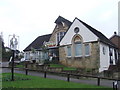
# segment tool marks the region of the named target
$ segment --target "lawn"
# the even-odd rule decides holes
[[[24,68],[24,65],[20,64],[21,65],[16,65],[16,67],[20,68]]]
[[[70,67],[65,66],[60,64],[50,64],[50,67],[63,67],[63,70],[76,70],[76,68]]]
[[[76,68],[70,67],[65,66],[60,64],[50,64],[50,67],[63,67],[63,70],[76,70]],[[20,65],[16,65],[16,67],[21,68],[25,67],[24,66],[23,64],[18,64]]]
[[[53,79],[45,78],[34,76],[27,75],[29,76],[27,76],[23,74],[19,74],[15,73],[15,76],[24,78],[23,80],[21,79],[13,81],[3,81],[2,84],[3,88],[102,88],[102,90],[107,88],[99,86],[91,85],[83,84],[79,83],[69,82],[61,80],[57,80]],[[3,78],[7,77],[5,76],[9,76],[12,74],[8,73],[3,73],[2,79]]]

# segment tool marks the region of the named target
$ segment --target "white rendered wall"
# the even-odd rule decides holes
[[[100,44],[100,65],[99,72],[101,72],[105,70],[108,70],[110,63],[109,49],[109,46],[105,44],[101,43]],[[112,48],[112,53],[113,57],[112,55],[113,64],[111,65],[115,65],[115,57],[114,48]],[[105,47],[105,56],[103,53],[103,47]]]
[[[60,43],[60,45],[64,45],[71,44],[73,36],[76,34],[74,31],[75,26],[76,27],[79,27],[80,31],[79,30],[78,34],[82,36],[83,40],[83,42],[87,42],[96,41],[98,40],[98,37],[87,28],[86,29],[86,25],[85,27],[78,19],[75,19],[73,23],[69,29],[66,34],[63,38]]]
[[[100,65],[99,72],[101,72],[105,70],[108,70],[110,63],[109,50],[109,46],[105,44],[101,43],[100,44]],[[105,56],[103,53],[103,46],[105,49]]]

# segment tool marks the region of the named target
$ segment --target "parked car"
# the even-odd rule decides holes
[[[25,58],[21,58],[20,62],[24,62],[25,60]]]

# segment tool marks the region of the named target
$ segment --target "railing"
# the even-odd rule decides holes
[[[56,72],[44,70],[32,70],[27,68],[23,68],[13,67],[16,68],[25,70],[25,74],[28,75],[28,71],[38,71],[44,73],[44,76],[42,77],[47,78],[47,74],[51,74],[49,73],[54,74],[61,74],[65,76],[66,76],[66,81],[69,82],[70,82],[70,80],[71,76],[82,77],[92,78],[96,78],[97,80],[97,84],[95,85],[100,86],[101,80],[102,79],[111,80],[116,81],[120,81],[120,79],[113,78],[103,77],[90,75],[78,74],[69,73],[63,72]],[[118,90],[116,89],[117,87],[116,85],[115,87],[115,82],[113,82],[113,88],[114,90]],[[10,67],[1,67],[4,68],[12,68]]]

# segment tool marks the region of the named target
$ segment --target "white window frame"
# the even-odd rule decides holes
[[[59,32],[56,34],[56,41],[57,43],[60,42],[61,38],[65,35],[65,32]],[[62,33],[62,35],[60,34]],[[58,41],[58,39],[59,39],[59,40]]]
[[[75,44],[74,42],[74,47],[75,57],[82,57],[83,55],[83,44],[80,42],[76,42]],[[76,55],[76,44],[81,44],[81,55]]]
[[[102,50],[103,55],[107,54],[106,53],[106,47],[104,46],[103,45]]]
[[[68,57],[72,57],[72,46],[70,45],[68,46],[66,46],[67,51],[66,49],[67,52],[66,54],[67,56]],[[71,55],[68,55],[68,48],[70,48],[70,51]]]
[[[85,43],[87,44],[84,44],[84,51],[85,57],[90,56],[90,44],[89,43]],[[89,47],[89,54],[87,56],[86,51],[86,45],[88,45]]]

